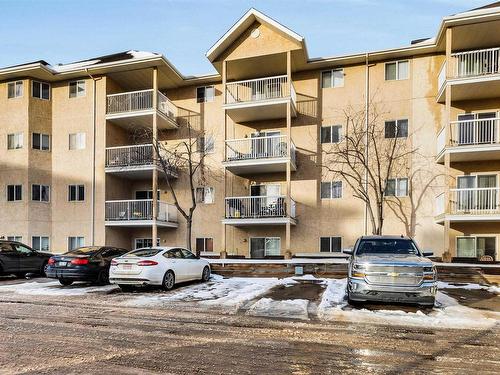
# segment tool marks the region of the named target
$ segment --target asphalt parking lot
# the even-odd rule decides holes
[[[63,288],[52,280],[38,278],[29,280],[4,278],[0,282],[0,328],[3,339],[0,343],[0,372],[8,374],[71,374],[103,372],[107,374],[165,373],[186,374],[204,373],[275,374],[384,373],[420,373],[426,371],[445,373],[498,373],[500,368],[499,329],[500,305],[498,288],[489,285],[467,284],[462,285],[442,283],[435,309],[421,309],[414,306],[373,304],[353,307],[346,304],[341,291],[344,279],[289,278],[285,279],[225,278],[215,275],[209,283],[186,283],[167,293],[154,288],[124,294],[115,286],[92,286],[81,284]]]

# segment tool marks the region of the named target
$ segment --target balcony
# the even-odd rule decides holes
[[[152,225],[154,221],[153,212],[153,199],[148,199],[144,200],[117,200],[105,202],[105,226],[131,227],[148,227]],[[177,210],[175,206],[162,201],[158,201],[158,205],[156,221],[158,227],[166,227],[177,228],[178,224],[177,219]]]
[[[286,118],[287,114],[287,104],[291,101],[291,113],[292,117],[296,117],[296,93],[293,84],[289,85],[287,75],[271,77],[231,82],[226,84],[225,98],[223,107],[227,110],[229,116],[237,123],[262,120]]]
[[[500,221],[500,188],[496,187],[490,188],[468,188],[450,189],[450,193],[449,212],[446,212],[445,195],[444,193],[436,197],[436,222],[443,222],[445,218],[451,222],[466,222],[489,221],[493,222]]]
[[[450,141],[446,146],[445,131],[444,127],[439,133],[437,139],[437,162],[443,164],[445,154],[449,153],[451,162],[475,161],[500,159],[500,117],[498,115],[493,118],[481,118],[466,120],[454,121],[450,123],[449,127]]]
[[[296,171],[296,149],[294,143],[291,141],[290,156],[288,155],[287,146],[287,135],[277,135],[275,136],[265,136],[226,140],[226,158],[223,164],[228,170],[237,175],[243,175],[261,173],[286,172],[286,164],[291,160],[291,170]]]
[[[225,198],[225,216],[222,223],[238,226],[253,225],[284,225],[288,223],[296,225],[296,202],[291,199],[290,216],[287,215],[286,204],[286,196],[282,195],[277,196],[253,196],[231,197]]]
[[[157,116],[157,124],[159,129],[174,129],[178,127],[177,121],[178,111],[176,106],[164,95],[159,91],[156,93],[157,97],[157,111],[153,107],[153,100],[154,90],[150,89],[116,94],[107,95],[107,106],[106,119],[115,123],[121,126],[128,127],[132,124],[148,127],[152,127],[153,121],[153,116]]]
[[[106,148],[106,155],[105,172],[122,177],[133,179],[140,179],[152,177],[152,172],[155,168],[162,174],[163,170],[158,162],[154,163],[153,156],[154,150],[152,144],[146,144],[142,145],[124,146]],[[178,174],[176,170],[172,168],[169,173],[169,177],[177,178]]]
[[[481,99],[498,97],[500,94],[500,48],[490,48],[481,50],[465,51],[451,54],[451,67],[447,67],[445,62],[441,68],[438,78],[438,102],[444,102],[446,93],[445,88],[447,84],[451,86],[451,101]]]

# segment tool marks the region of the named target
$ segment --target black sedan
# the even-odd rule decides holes
[[[44,274],[44,270],[52,254],[47,252],[37,251],[28,246],[16,241],[0,240],[0,275],[7,275],[14,274],[19,277],[23,277],[28,273]]]
[[[128,250],[112,247],[87,246],[78,248],[61,255],[55,255],[51,257],[46,268],[46,277],[58,279],[61,284],[65,286],[70,285],[75,281],[83,281],[92,282],[100,284],[107,284],[109,281],[109,271],[111,260],[128,252]]]

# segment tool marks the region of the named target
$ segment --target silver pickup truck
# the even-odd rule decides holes
[[[432,256],[432,252],[421,252],[414,241],[410,238],[393,236],[365,236],[358,239],[352,250],[344,250],[344,252],[351,255],[348,268],[348,275],[347,294],[349,302],[373,301],[415,303],[422,305],[434,305],[437,288],[437,276],[435,266],[426,256]]]

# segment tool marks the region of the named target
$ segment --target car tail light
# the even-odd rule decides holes
[[[49,265],[54,265],[56,262],[54,258],[52,256],[50,259],[49,257],[48,264]]]
[[[111,259],[111,266],[117,266],[118,264],[118,262],[117,261],[113,259],[112,261]]]
[[[137,263],[137,266],[153,266],[158,264],[158,262],[150,260],[142,260]]]
[[[85,265],[89,263],[89,259],[87,258],[77,258],[75,259],[74,259],[70,262],[74,265]]]

